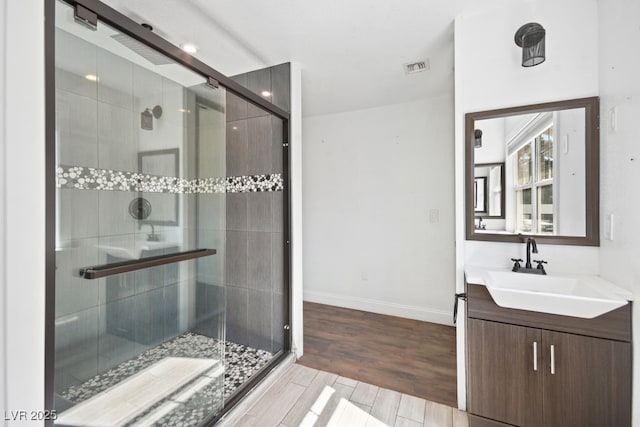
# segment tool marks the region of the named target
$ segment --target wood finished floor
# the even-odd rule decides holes
[[[469,427],[466,413],[445,405],[351,379],[332,373],[316,370],[296,363],[287,368],[284,372],[237,421],[222,424],[226,426],[239,427],[375,427],[393,426],[398,427]]]
[[[304,356],[297,362],[303,365],[402,393],[451,406],[457,407],[456,384],[456,340],[454,327],[313,303],[304,302]]]

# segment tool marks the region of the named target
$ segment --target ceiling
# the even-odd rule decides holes
[[[453,93],[453,19],[467,1],[439,0],[329,0],[319,1],[297,0],[250,0],[242,1],[180,0],[105,0],[108,4],[138,22],[152,24],[155,32],[177,45],[188,42],[194,43],[199,49],[197,57],[226,75],[232,75],[293,60],[301,65],[302,71],[303,115],[308,116],[355,110],[410,101]],[[402,64],[429,59],[430,70],[407,76]]]

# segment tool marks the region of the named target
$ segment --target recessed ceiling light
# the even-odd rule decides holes
[[[232,128],[233,130],[237,130],[239,128],[237,126],[233,126]]]
[[[185,43],[180,46],[182,50],[183,50],[188,53],[193,54],[197,52],[198,48],[194,45],[190,43]]]
[[[86,76],[85,74],[85,79],[89,80],[90,81],[94,82],[98,81],[98,77],[96,75],[92,74],[87,74]]]
[[[263,97],[267,97],[271,96],[271,92],[267,91],[262,91],[261,94]]]

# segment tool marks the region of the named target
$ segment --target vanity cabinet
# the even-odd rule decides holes
[[[468,380],[467,391],[470,426],[609,426],[631,426],[631,327],[630,304],[594,319],[582,319],[498,307],[484,286],[468,284],[467,289],[467,366]]]

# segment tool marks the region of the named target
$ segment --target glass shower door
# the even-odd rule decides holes
[[[206,86],[204,78],[101,22],[95,31],[74,23],[73,9],[60,1],[56,11],[56,158],[57,163],[55,377],[55,402],[59,425],[72,426],[90,425],[171,424],[196,425],[215,415],[222,408],[224,395],[225,307],[224,267],[226,207],[225,180],[225,89]],[[203,105],[208,108],[207,114],[196,114]]]

